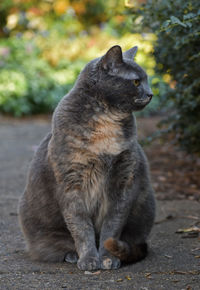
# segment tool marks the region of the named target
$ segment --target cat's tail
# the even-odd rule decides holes
[[[148,252],[148,248],[147,243],[135,244],[129,245],[127,242],[114,239],[115,238],[109,238],[104,242],[104,246],[113,256],[117,257],[123,262],[129,263],[133,263],[141,260],[145,258]]]

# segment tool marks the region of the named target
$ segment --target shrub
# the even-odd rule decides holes
[[[54,69],[49,65],[47,61],[39,57],[39,50],[34,44],[34,42],[27,41],[15,37],[13,38],[2,41],[0,51],[1,58],[0,67],[1,71],[0,76],[0,111],[18,116],[31,114],[52,112],[61,97],[70,90],[74,81],[81,69],[77,62],[74,64],[73,68],[69,67]]]
[[[140,28],[143,31],[152,31],[156,33],[157,37],[154,54],[157,64],[157,73],[169,73],[171,77],[171,89],[166,96],[172,103],[175,110],[173,114],[168,120],[170,124],[169,131],[172,132],[175,139],[180,145],[184,149],[191,153],[196,153],[200,154],[200,76],[199,72],[200,58],[200,54],[199,50],[200,44],[200,17],[199,0],[193,0],[186,1],[178,0],[166,0],[162,1],[154,0],[150,0],[138,8],[132,7],[131,11],[134,21],[139,21],[138,14],[140,15]]]
[[[141,66],[145,68],[150,76],[150,82],[153,83],[153,89],[154,95],[158,95],[164,84],[160,76],[154,74],[155,61],[151,54],[154,36],[149,34],[145,38],[138,34],[133,35],[129,33],[119,38],[110,35],[106,32],[96,29],[96,34],[83,36],[67,42],[65,38],[55,37],[53,29],[49,34],[48,40],[40,35],[35,36],[32,40],[26,39],[23,35],[19,36],[13,36],[9,38],[1,40],[0,45],[0,112],[7,113],[17,116],[52,112],[60,99],[63,96],[70,90],[80,71],[88,61],[103,54],[109,47],[118,43],[124,50],[129,48],[133,45],[138,45],[139,49],[136,60]],[[144,113],[151,114],[159,110],[159,99],[155,97],[153,101]]]
[[[28,1],[20,0],[8,0],[0,6],[0,49],[0,112],[12,114],[16,116],[30,114],[51,112],[54,108],[61,97],[68,92],[80,71],[88,61],[105,53],[107,49],[113,45],[120,44],[124,50],[128,49],[134,45],[138,45],[139,49],[136,60],[148,73],[152,82],[154,95],[158,95],[160,90],[164,88],[164,84],[160,76],[154,74],[155,61],[151,54],[152,48],[152,42],[155,37],[152,33],[147,35],[136,34],[132,35],[129,31],[131,20],[123,11],[124,7],[124,1],[108,0],[109,1],[97,0],[93,1],[87,0],[82,1],[68,0],[43,1],[32,0]],[[155,113],[159,108],[159,99],[155,97],[153,101],[144,112]]]

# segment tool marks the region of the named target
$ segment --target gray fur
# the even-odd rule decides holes
[[[154,223],[155,208],[154,197],[149,176],[148,163],[143,151],[137,141],[136,123],[131,111],[141,110],[151,101],[152,93],[148,85],[147,76],[143,69],[130,58],[135,48],[124,57],[119,46],[114,46],[101,58],[95,59],[86,66],[81,73],[73,89],[61,100],[56,109],[53,116],[51,133],[47,135],[41,143],[32,161],[26,187],[19,206],[19,215],[21,227],[25,237],[28,251],[32,259],[51,262],[65,261],[74,263],[75,261],[81,270],[107,269],[118,268],[121,261],[135,262],[145,257],[146,253],[146,240]],[[140,80],[140,84],[136,87],[133,82],[135,78]]]
[[[137,52],[138,48],[139,47],[135,46],[134,47],[130,49],[123,53],[123,58],[125,58],[133,60],[133,59],[135,56]]]

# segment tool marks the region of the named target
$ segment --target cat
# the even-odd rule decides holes
[[[148,163],[144,153],[137,140],[136,123],[133,112],[141,110],[150,102],[153,95],[148,83],[148,78],[145,72],[134,60],[137,50],[136,46],[123,53],[120,46],[116,45],[110,48],[104,56],[95,59],[87,64],[80,74],[73,88],[60,102],[55,110],[52,120],[52,130],[41,143],[32,161],[25,190],[19,205],[19,217],[21,228],[25,238],[30,257],[34,260],[50,262],[67,262],[76,263],[80,270],[115,269],[120,268],[121,262],[134,263],[146,257],[148,251],[147,238],[154,223],[155,209],[154,193],[150,181]]]

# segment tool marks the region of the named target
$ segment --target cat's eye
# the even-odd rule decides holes
[[[133,79],[133,83],[137,88],[140,84],[140,80],[139,79],[135,79],[134,81]]]

